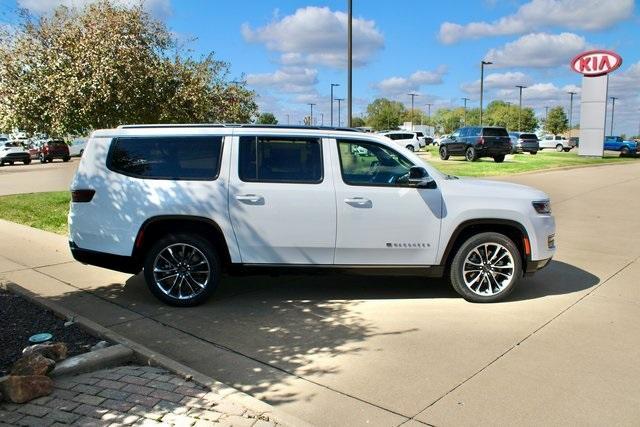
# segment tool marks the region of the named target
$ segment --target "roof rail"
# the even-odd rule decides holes
[[[118,126],[118,129],[141,129],[154,128],[257,128],[280,129],[320,130],[331,130],[353,132],[361,132],[360,130],[352,128],[346,127],[314,126],[290,125],[279,125],[247,124],[141,124],[139,125],[122,125]]]

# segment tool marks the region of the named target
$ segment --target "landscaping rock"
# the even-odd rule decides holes
[[[40,376],[47,375],[55,366],[55,361],[45,357],[41,354],[36,353],[24,356],[17,360],[12,367],[10,375],[27,376],[33,376],[31,375]]]
[[[53,386],[53,382],[49,377],[40,375],[21,376],[15,375],[10,375],[0,379],[0,393],[2,393],[7,401],[15,403],[24,403],[39,397],[48,395],[52,392]]]
[[[67,345],[62,342],[56,342],[52,343],[37,344],[32,345],[23,349],[23,355],[25,356],[36,353],[42,354],[45,357],[57,362],[63,360],[67,358],[68,352]]]

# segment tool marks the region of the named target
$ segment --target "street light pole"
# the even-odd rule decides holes
[[[614,120],[615,104],[615,100],[619,98],[615,97],[610,97],[612,101],[612,110],[610,130],[610,136],[613,136],[614,124]]]
[[[466,126],[467,121],[466,117],[467,113],[467,101],[471,100],[468,98],[464,97],[460,99],[462,99],[464,103],[464,126]]]
[[[520,85],[516,85],[517,88],[519,88],[519,101],[518,120],[518,131],[521,132],[521,121],[522,101],[522,90],[527,87],[526,86]]]
[[[312,126],[313,126],[313,106],[317,104],[313,103],[308,103],[308,104],[310,107],[310,118],[309,125]]]
[[[577,92],[569,91],[568,93],[570,96],[570,101],[569,120],[569,136],[571,137],[572,128],[572,124],[573,104],[573,98],[576,93]]]
[[[480,126],[482,126],[483,122],[483,96],[484,66],[492,64],[492,62],[482,60],[481,63],[481,69],[480,90]]]
[[[343,101],[346,99],[342,98],[335,98],[335,102],[336,100],[338,103],[338,127],[342,126],[341,125],[341,101]]]
[[[545,107],[545,123],[546,123],[548,116],[548,114],[549,106],[545,106],[544,109]]]
[[[324,113],[321,113],[321,126],[324,126]]]
[[[333,104],[334,100],[333,95],[333,91],[334,87],[340,86],[340,84],[332,83],[331,84],[331,104],[330,121],[332,128],[333,126]]]
[[[286,114],[287,121],[287,125],[290,125],[290,115],[288,114]]]
[[[411,129],[413,132],[414,128],[413,120],[414,118],[414,98],[419,95],[415,93],[410,93],[407,95],[411,96]]]
[[[348,50],[347,54],[348,56],[348,88],[347,92],[348,104],[348,111],[347,126],[350,127],[352,126],[352,70],[353,66],[352,43],[352,26],[353,22],[352,9],[352,0],[348,0],[348,29],[347,33],[348,43],[347,42]]]

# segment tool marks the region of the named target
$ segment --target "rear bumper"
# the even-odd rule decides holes
[[[117,255],[79,248],[74,242],[70,241],[69,244],[71,252],[75,260],[82,263],[131,274],[137,274],[142,268],[141,264],[134,257]]]

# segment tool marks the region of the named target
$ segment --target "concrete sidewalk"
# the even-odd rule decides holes
[[[625,164],[501,178],[541,188],[551,195],[558,226],[558,255],[553,263],[534,277],[526,279],[505,304],[475,305],[460,299],[443,282],[427,283],[415,278],[324,276],[226,278],[212,300],[198,308],[180,309],[161,305],[150,295],[141,278],[74,263],[68,251],[66,238],[0,220],[0,275],[179,362],[266,401],[306,421],[321,425],[480,424],[602,424],[637,425],[640,415],[640,232],[634,220],[640,210],[640,163]]]

